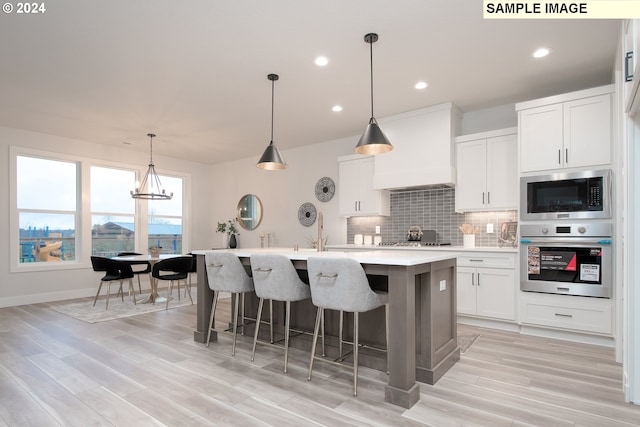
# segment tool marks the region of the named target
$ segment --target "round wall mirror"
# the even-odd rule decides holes
[[[241,198],[238,204],[238,213],[237,218],[238,222],[243,229],[250,230],[256,229],[260,224],[262,217],[262,205],[260,200],[256,195],[248,194]]]

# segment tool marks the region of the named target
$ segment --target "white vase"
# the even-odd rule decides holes
[[[463,246],[466,248],[471,248],[475,247],[475,234],[464,234],[463,237]]]
[[[221,248],[228,248],[229,242],[229,235],[226,233],[222,233],[222,241]]]

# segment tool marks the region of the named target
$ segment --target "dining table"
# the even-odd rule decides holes
[[[456,273],[456,253],[448,251],[399,251],[318,252],[314,250],[294,250],[286,248],[249,248],[245,249],[224,249],[237,255],[243,264],[249,267],[252,254],[268,252],[286,255],[298,270],[306,270],[308,257],[349,257],[359,261],[367,275],[388,278],[389,305],[388,344],[387,350],[388,370],[388,382],[385,388],[385,401],[406,408],[412,407],[420,398],[420,389],[416,381],[434,385],[460,358],[460,350],[457,344]],[[207,339],[213,294],[208,285],[206,262],[206,250],[194,250],[193,254],[197,255],[197,315],[194,341],[204,343]],[[216,341],[217,334],[214,329],[211,333],[211,341]]]
[[[164,254],[162,253],[156,256],[149,254],[118,256],[113,257],[110,259],[133,264],[143,261],[149,262],[152,269],[155,264],[160,261],[166,259],[177,257],[186,256],[181,254]],[[158,293],[157,286],[158,288],[158,280],[150,276],[150,281],[151,291],[149,295],[135,302],[138,303],[153,303],[151,304],[166,302],[166,297],[161,297]]]

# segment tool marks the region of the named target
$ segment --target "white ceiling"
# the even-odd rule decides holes
[[[266,77],[270,72],[281,75],[275,86],[275,116],[274,143],[282,150],[362,133],[370,116],[369,45],[362,39],[367,32],[377,32],[381,38],[373,45],[375,112],[376,118],[450,101],[466,112],[611,83],[620,22],[600,20],[483,20],[481,0],[269,0],[201,0],[179,1],[157,0],[58,0],[45,3],[47,12],[36,15],[1,14],[0,27],[0,126],[19,128],[103,144],[122,145],[126,140],[133,150],[148,151],[147,133],[155,132],[154,152],[211,164],[260,155],[270,140],[271,106],[271,83]],[[530,54],[540,45],[553,48],[551,56],[535,61]],[[329,65],[321,69],[312,62],[320,54],[329,57]],[[427,90],[417,91],[412,86],[421,79],[429,83]],[[341,114],[330,111],[335,103],[345,107]]]

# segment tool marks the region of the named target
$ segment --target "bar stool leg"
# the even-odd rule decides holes
[[[339,314],[339,357],[341,358],[343,354],[343,324],[344,312],[341,310]]]
[[[264,299],[260,297],[259,301],[258,310],[256,318],[256,323],[254,337],[252,352],[251,359],[252,363],[254,360],[257,342],[261,320],[261,316],[263,307]]]
[[[213,327],[214,321],[214,317],[217,304],[218,297],[219,291],[214,291],[214,293],[212,305],[208,332],[206,345],[207,347],[209,346],[211,333]]]
[[[244,293],[237,293],[235,299],[233,319],[233,337],[232,352],[232,356],[235,356],[236,343],[237,335],[238,320],[239,312],[239,300],[242,295],[244,303]],[[242,316],[242,321],[245,318]],[[243,335],[244,333],[244,326],[243,329]]]
[[[389,308],[388,304],[385,304],[385,336],[386,348],[387,370],[387,376],[389,373],[389,321]]]
[[[314,330],[314,336],[313,336],[311,352],[309,369],[308,376],[308,381],[312,380],[311,379],[314,359],[319,329],[320,328],[321,320],[323,316],[323,308],[318,307],[316,316],[316,320]]]
[[[325,330],[324,326],[325,322],[324,309],[322,309],[321,318],[321,328],[322,348],[322,356],[324,357],[326,356],[325,351]]]
[[[270,318],[269,322],[270,326],[270,343],[273,344],[274,342],[273,323],[273,300],[270,299],[269,302]]]
[[[353,371],[354,379],[353,377],[354,390],[353,392],[354,396],[357,396],[358,371],[358,363],[359,329],[359,313],[354,311],[354,350],[353,348],[354,356],[354,364]]]
[[[285,340],[284,357],[284,373],[287,373],[288,356],[289,344],[289,338],[290,332],[289,334],[290,320],[290,305],[291,305],[290,301],[286,301],[285,306]]]
[[[244,315],[245,311],[245,297],[244,293],[240,294],[238,294],[238,298],[241,295],[242,301],[240,317],[241,322],[240,323],[242,326],[242,330],[241,335],[244,335],[245,329],[244,327],[245,323]],[[237,319],[237,313],[236,315],[236,321]]]

